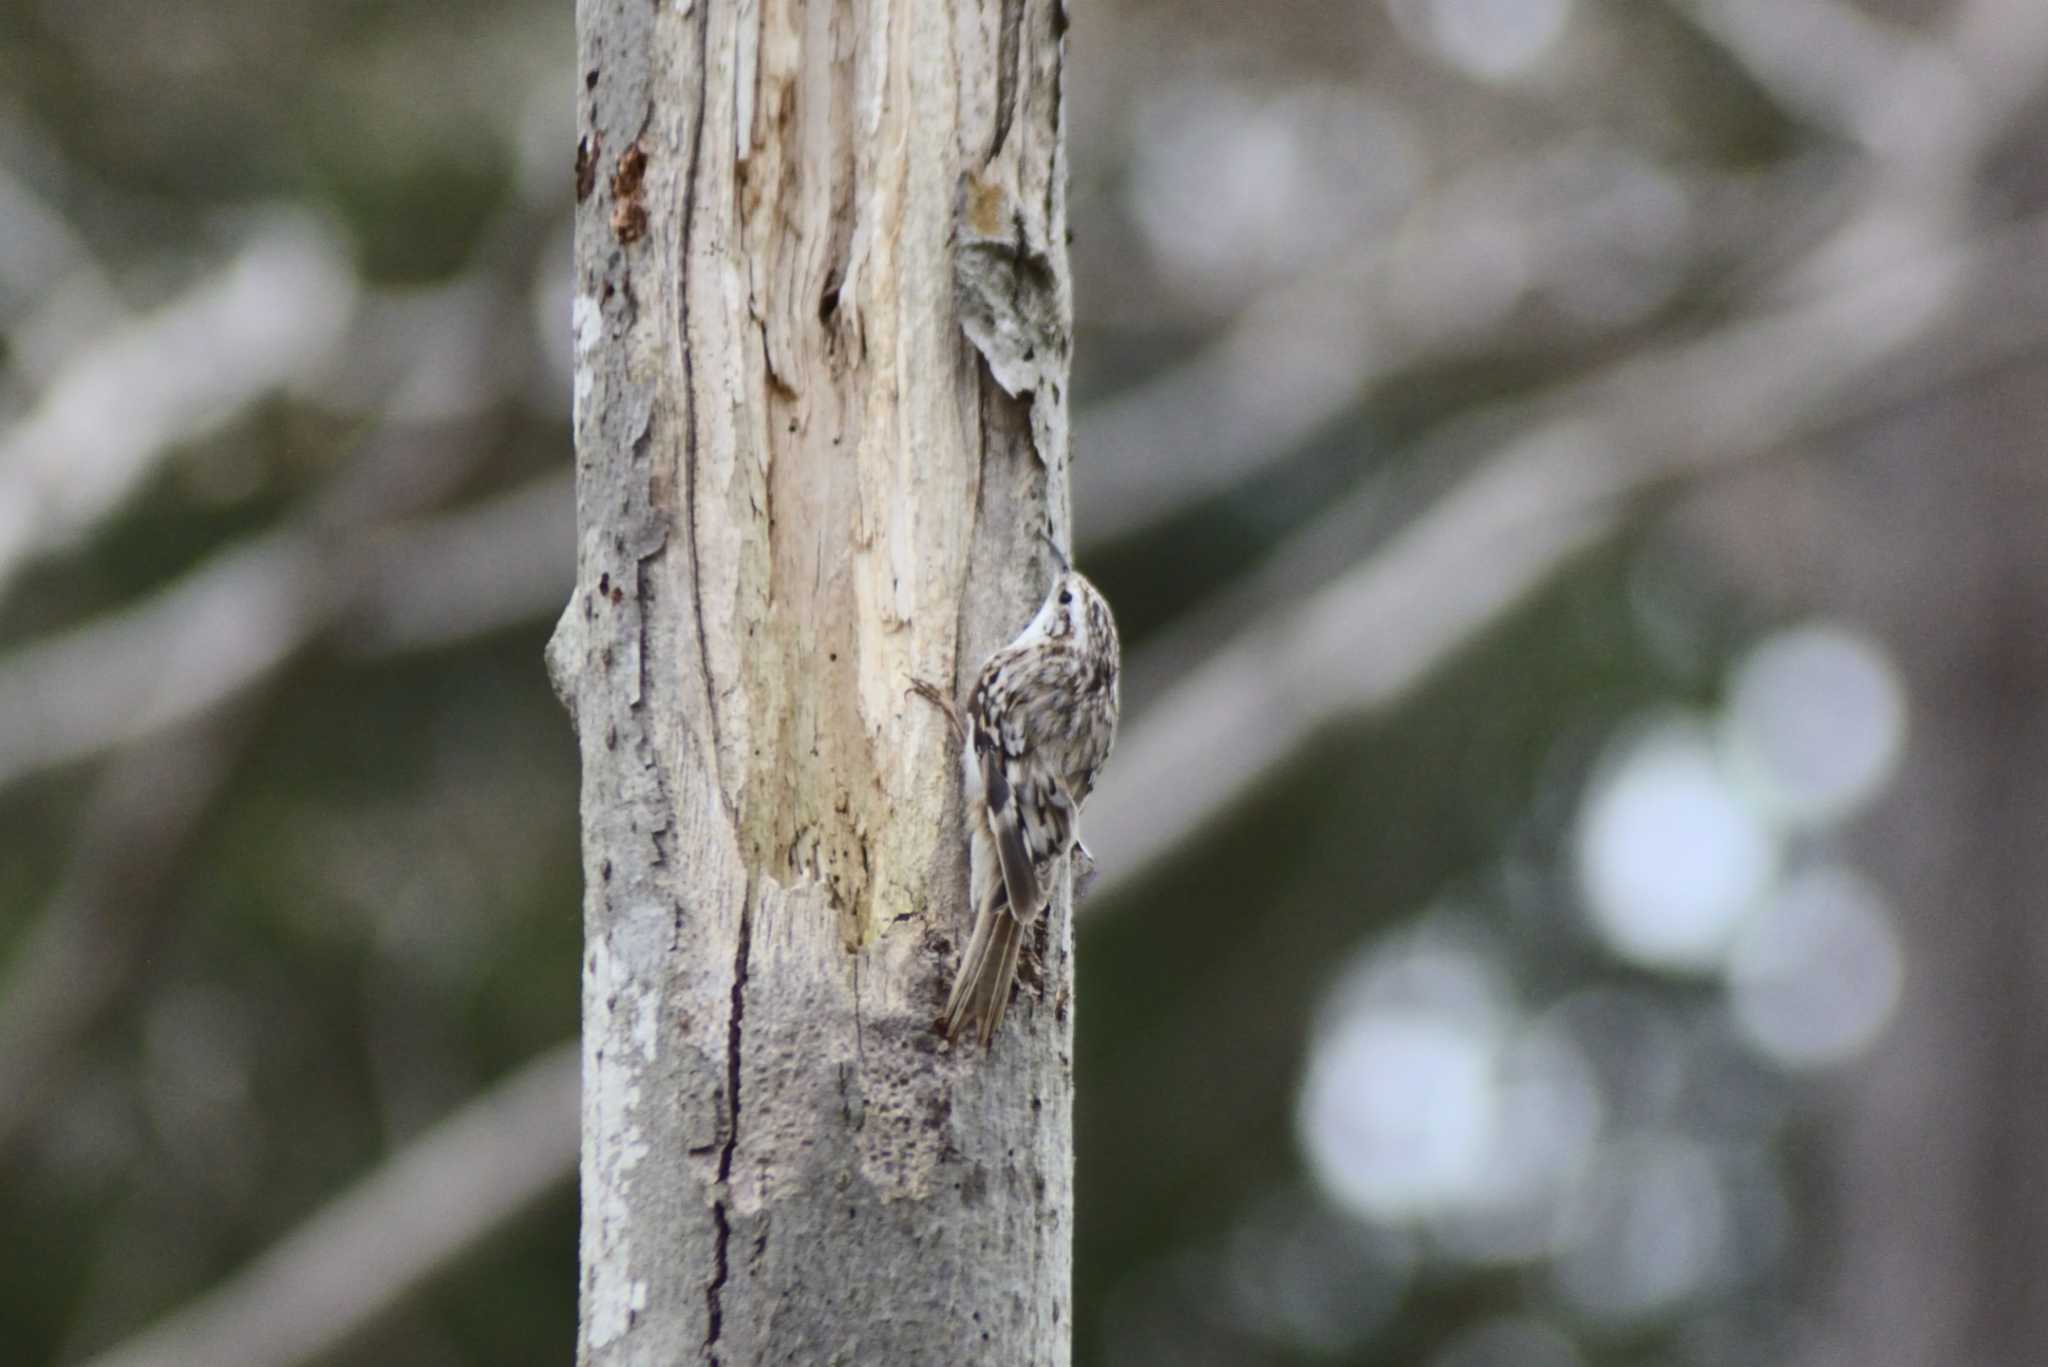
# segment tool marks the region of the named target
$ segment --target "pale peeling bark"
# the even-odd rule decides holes
[[[575,389],[580,541],[578,586],[549,654],[582,743],[585,870],[582,1363],[1057,1364],[1068,1360],[1071,1231],[1071,934],[1065,895],[1052,915],[1043,1000],[1015,1007],[990,1057],[943,1043],[931,1029],[969,925],[957,761],[946,719],[906,689],[913,678],[952,688],[1028,619],[1050,578],[1040,528],[1067,536],[1066,380],[1069,346],[1059,0],[581,0]]]

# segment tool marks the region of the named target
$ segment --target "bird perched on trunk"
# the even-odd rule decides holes
[[[976,910],[975,925],[939,1026],[948,1037],[959,1038],[971,1028],[986,1048],[1002,1020],[1024,946],[1049,903],[1058,861],[1080,847],[1077,818],[1112,747],[1118,717],[1120,652],[1113,616],[1101,594],[1047,537],[1060,569],[1039,612],[1015,639],[989,657],[972,691],[964,729],[954,718],[961,739],[970,849],[970,891]],[[952,714],[951,705],[923,684],[917,689]]]

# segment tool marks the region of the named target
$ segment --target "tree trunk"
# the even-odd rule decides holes
[[[1051,576],[1039,529],[1067,535],[1066,381],[1069,347],[1059,1],[580,0],[575,325],[580,577],[549,654],[581,739],[585,875],[581,1363],[1044,1364],[1068,1361],[1071,1232],[1071,933],[1066,895],[1053,907],[1042,1001],[1017,1003],[989,1055],[941,1041],[932,1028],[969,925],[958,757],[945,717],[906,689],[914,678],[953,690],[1030,617]]]

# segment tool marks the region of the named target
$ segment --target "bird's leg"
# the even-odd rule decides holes
[[[1070,865],[1073,871],[1072,896],[1076,902],[1085,896],[1095,881],[1098,871],[1097,863],[1092,853],[1077,836],[1070,847]]]
[[[966,731],[955,706],[947,696],[935,686],[922,680],[913,679],[907,693],[916,693],[941,710],[947,719],[958,743],[965,743]]]

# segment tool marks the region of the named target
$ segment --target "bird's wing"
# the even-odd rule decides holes
[[[1008,778],[1011,766],[999,743],[980,749],[981,771],[990,824],[1012,915],[1027,923],[1036,917],[1044,902],[1036,861],[1032,856],[1017,791]]]

